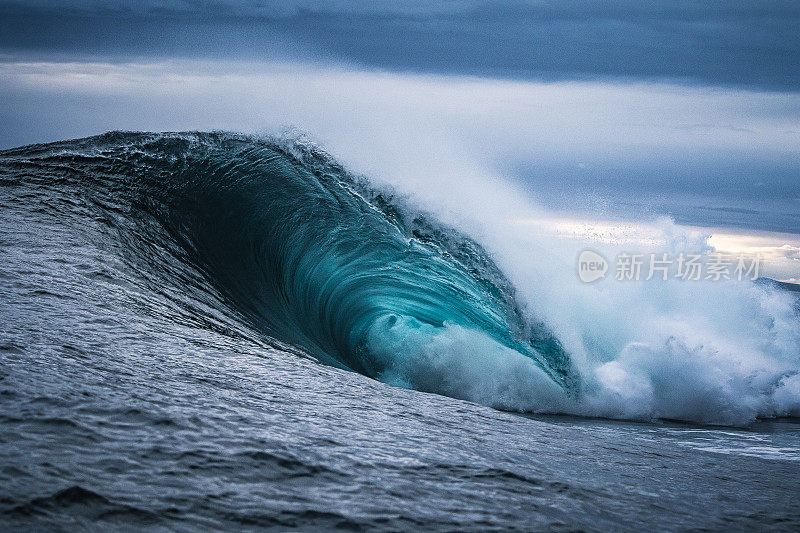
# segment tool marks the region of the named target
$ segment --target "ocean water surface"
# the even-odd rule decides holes
[[[609,288],[565,285],[546,248],[520,251],[519,241],[488,226],[471,236],[347,170],[323,152],[303,144],[222,133],[143,134],[118,132],[92,138],[0,151],[0,525],[9,530],[141,529],[410,530],[587,530],[799,528],[798,480],[800,463],[800,353],[797,293],[771,283],[661,284]]]

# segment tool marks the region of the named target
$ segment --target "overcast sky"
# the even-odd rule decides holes
[[[203,2],[195,0],[144,0],[135,2],[119,0],[0,0],[0,48],[7,54],[37,54],[41,56],[99,56],[107,58],[178,57],[241,59],[273,59],[277,56],[308,60],[342,61],[372,68],[540,79],[590,79],[601,77],[680,80],[685,83],[785,90],[800,89],[800,1],[660,1],[625,0],[610,2],[564,0],[540,1],[411,0],[310,1],[222,0]]]

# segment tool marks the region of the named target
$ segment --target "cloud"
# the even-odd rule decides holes
[[[185,0],[147,0],[138,3],[94,0],[22,3],[0,0],[0,49],[12,54],[89,55],[106,58],[177,57],[243,59],[311,58],[350,62],[368,67],[394,70],[477,75],[522,79],[601,79],[606,78],[669,79],[694,84],[747,87],[775,90],[800,90],[800,43],[795,32],[800,23],[799,2],[726,2],[700,3],[677,0],[666,2],[546,2],[422,1],[400,2],[386,1],[326,2],[297,0],[284,2],[219,0],[207,4]]]
[[[194,128],[218,127],[250,130],[278,118],[327,130],[344,129],[353,120],[376,128],[381,119],[395,125],[416,120],[430,128],[454,132],[462,141],[496,161],[527,151],[540,158],[556,158],[568,152],[580,170],[591,169],[607,156],[618,157],[637,151],[645,160],[656,154],[675,156],[696,153],[728,155],[735,152],[778,158],[797,155],[797,133],[800,129],[800,94],[781,95],[770,92],[720,91],[676,85],[593,82],[548,83],[456,76],[438,76],[367,71],[347,65],[333,66],[313,63],[170,60],[126,62],[0,62],[0,79],[6,91],[62,97],[123,98],[150,103],[141,109],[130,107],[132,117],[149,117],[150,129],[174,128],[187,109],[196,109],[188,116],[197,117]],[[113,121],[98,128],[131,127],[130,121]],[[111,117],[126,117],[115,109]],[[690,127],[702,122],[703,128]]]
[[[796,246],[788,245],[788,244],[781,247],[781,250],[786,258],[793,261],[800,261],[800,247]]]

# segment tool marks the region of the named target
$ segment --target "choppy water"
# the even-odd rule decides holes
[[[800,470],[800,424],[791,419],[758,422],[742,429],[659,422],[642,423],[516,414],[381,382],[473,399],[473,384],[463,380],[495,369],[484,361],[477,370],[448,372],[453,359],[407,358],[416,345],[427,347],[445,331],[481,331],[467,338],[491,357],[525,356],[526,364],[503,368],[504,376],[526,375],[523,385],[541,384],[524,399],[580,398],[584,379],[547,326],[525,319],[511,285],[476,243],[417,218],[412,221],[357,184],[342,182],[275,147],[224,136],[148,136],[114,134],[101,138],[4,152],[0,171],[0,524],[9,529],[251,529],[450,530],[776,528],[800,528],[797,481]],[[320,180],[273,184],[273,193],[255,190],[241,178],[277,166],[284,172],[312,172]],[[264,204],[279,206],[297,225],[244,227]],[[283,203],[312,190],[326,195],[326,202],[292,208]],[[490,393],[518,399],[520,385],[494,380]],[[292,238],[293,248],[276,256],[273,248]],[[353,238],[354,223],[359,236],[370,235],[370,248]],[[358,214],[344,223],[334,218],[343,211]],[[204,176],[217,176],[212,186],[196,184]],[[323,234],[327,246],[313,249]]]

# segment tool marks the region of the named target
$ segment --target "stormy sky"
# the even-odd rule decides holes
[[[0,48],[7,54],[23,53],[49,57],[90,56],[120,59],[136,57],[183,57],[252,60],[279,57],[346,62],[364,67],[407,71],[551,80],[604,78],[676,80],[686,83],[777,90],[798,90],[800,79],[800,3],[793,1],[686,1],[644,2],[640,0],[601,1],[408,1],[306,1],[222,0],[203,2],[195,0],[144,0],[140,2],[105,0],[36,0],[32,1],[2,0],[0,4]]]
[[[421,176],[419,184],[432,175],[478,173],[516,180],[531,197],[558,209],[599,209],[671,214],[676,220],[800,233],[800,1],[498,1],[368,1],[144,0],[139,2],[103,0],[0,0],[0,148],[91,135],[114,129],[158,130],[219,129],[266,133],[297,127],[361,170],[377,175]]]

